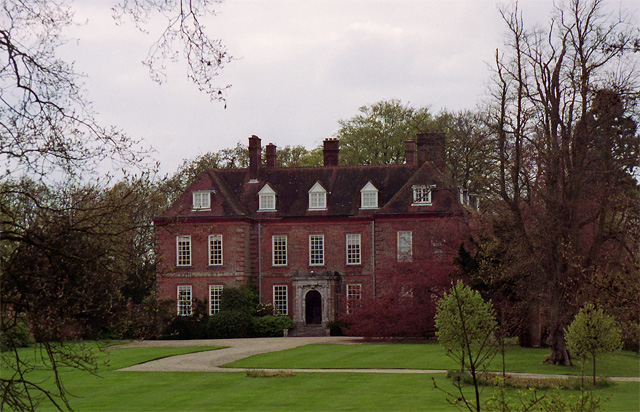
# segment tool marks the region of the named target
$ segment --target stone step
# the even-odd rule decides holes
[[[329,329],[321,325],[300,325],[288,330],[287,336],[294,337],[312,337],[329,336],[330,332]]]

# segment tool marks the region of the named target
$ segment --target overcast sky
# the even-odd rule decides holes
[[[131,23],[116,27],[111,15],[112,0],[75,0],[76,20],[87,23],[66,33],[73,40],[65,47],[62,56],[75,62],[76,69],[86,75],[87,96],[93,103],[102,125],[113,125],[153,147],[163,173],[173,173],[184,159],[191,159],[200,154],[234,146],[254,134],[262,138],[263,146],[271,142],[278,146],[301,145],[312,148],[337,132],[339,120],[353,117],[361,106],[394,98],[417,107],[428,106],[435,113],[445,108],[454,111],[474,108],[485,95],[496,48],[502,48],[505,31],[498,10],[498,2],[491,0],[438,0],[394,1],[228,0],[220,5],[218,15],[204,21],[209,35],[222,40],[236,60],[227,65],[218,80],[220,85],[231,84],[226,103],[213,102],[186,80],[185,65],[169,65],[167,83],[159,85],[151,81],[142,63],[149,47],[159,35],[160,26],[150,27],[148,34],[141,33]],[[526,25],[546,25],[553,8],[552,0],[520,0]],[[621,5],[638,19],[640,0],[608,0],[612,11]]]

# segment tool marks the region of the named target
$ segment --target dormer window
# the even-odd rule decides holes
[[[378,189],[369,181],[361,190],[361,209],[373,209],[378,208]]]
[[[193,191],[192,194],[192,210],[210,210],[211,206],[211,191]]]
[[[431,187],[424,185],[413,185],[413,201],[412,206],[417,206],[430,205],[432,204],[431,197]]]
[[[327,193],[323,186],[318,181],[309,191],[309,210],[327,210]]]
[[[269,184],[265,184],[265,186],[258,192],[259,198],[259,208],[258,212],[271,211],[276,211],[275,197],[276,194]]]

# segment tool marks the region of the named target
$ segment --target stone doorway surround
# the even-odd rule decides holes
[[[322,317],[321,325],[325,325],[336,318],[336,306],[335,295],[339,289],[340,281],[341,277],[339,273],[334,271],[295,271],[292,275],[292,283],[295,293],[293,320],[296,326],[301,326],[306,325],[306,297],[308,292],[313,291],[318,291],[321,297]]]

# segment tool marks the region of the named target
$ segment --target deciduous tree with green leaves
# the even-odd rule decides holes
[[[492,340],[497,328],[497,324],[494,311],[491,302],[484,301],[479,293],[458,280],[438,303],[436,312],[435,321],[437,330],[436,334],[439,342],[446,350],[447,355],[460,364],[462,371],[467,367],[471,375],[475,390],[475,403],[467,400],[462,390],[461,382],[454,383],[460,394],[453,403],[461,402],[470,410],[480,411],[480,398],[478,374],[497,352],[497,346],[493,344]]]
[[[405,163],[405,142],[410,138],[415,138],[417,132],[434,128],[434,119],[427,108],[414,108],[395,99],[377,102],[368,106],[359,107],[359,114],[347,120],[339,120],[340,128],[336,135],[340,142],[340,162],[344,164],[364,165],[371,164],[392,164]]]
[[[593,304],[589,303],[582,307],[572,322],[565,330],[565,338],[567,346],[572,356],[580,357],[584,376],[584,367],[589,356],[593,364],[593,384],[596,385],[596,358],[602,355],[620,350],[622,346],[621,333],[613,317],[609,316],[602,308],[596,308]]]

